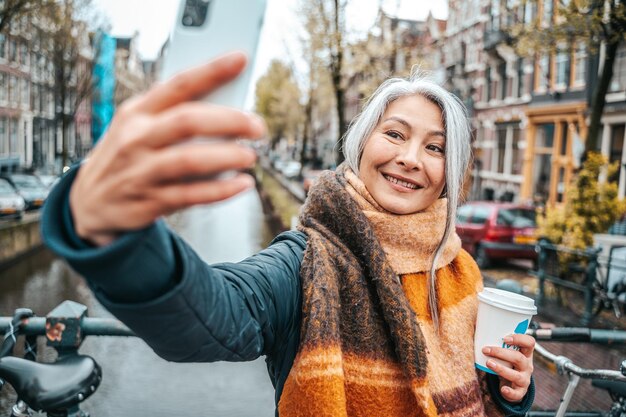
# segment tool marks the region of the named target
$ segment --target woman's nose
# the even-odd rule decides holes
[[[405,169],[410,171],[415,170],[420,170],[423,168],[422,157],[423,156],[419,146],[413,145],[409,143],[404,144],[406,145],[400,147],[398,154],[396,158],[396,162]]]

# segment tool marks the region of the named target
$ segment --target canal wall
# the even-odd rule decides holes
[[[30,217],[18,222],[8,222],[5,224],[0,224],[0,268],[6,265],[22,256],[39,249],[43,246],[39,228],[39,216]]]
[[[259,163],[253,172],[256,179],[256,187],[262,203],[267,222],[273,235],[275,235],[294,227],[303,199],[302,191],[297,189],[291,189],[293,185]],[[39,226],[39,213],[28,213],[22,221],[0,223],[0,270],[19,258],[43,247]]]
[[[276,235],[293,227],[303,201],[300,196],[292,192],[287,184],[283,184],[283,179],[261,164],[257,164],[254,172],[256,180],[256,187],[262,203],[267,222],[273,234]]]

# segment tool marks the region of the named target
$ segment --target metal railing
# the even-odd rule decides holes
[[[538,254],[537,271],[532,272],[538,279],[537,305],[543,305],[546,297],[545,283],[549,282],[558,287],[562,287],[582,293],[584,298],[584,309],[581,320],[583,326],[589,325],[597,313],[604,308],[612,308],[618,319],[622,313],[618,303],[624,303],[619,297],[626,289],[626,288],[613,289],[608,287],[610,273],[626,273],[626,261],[613,256],[602,256],[602,248],[592,247],[582,250],[577,250],[559,245],[554,245],[545,240],[539,240],[537,247]],[[619,278],[625,282],[626,278]]]

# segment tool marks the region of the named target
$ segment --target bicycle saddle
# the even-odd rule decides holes
[[[626,382],[614,381],[605,380],[601,379],[592,379],[592,385],[596,387],[604,389],[614,394],[616,394],[626,398]]]
[[[81,402],[95,392],[101,380],[101,368],[92,357],[81,355],[64,357],[53,363],[40,363],[12,356],[0,358],[0,377],[8,382],[15,390],[19,398],[25,402],[31,408],[37,411],[48,411],[65,410]]]

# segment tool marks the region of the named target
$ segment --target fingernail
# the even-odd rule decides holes
[[[509,343],[513,342],[513,337],[511,336],[508,336],[504,337],[503,341],[508,344]]]
[[[497,363],[496,362],[492,360],[488,360],[487,363],[486,363],[489,368],[491,368],[495,369],[497,367]]]
[[[246,189],[251,188],[253,188],[255,185],[255,179],[250,176],[244,176],[242,180]]]
[[[487,347],[484,347],[482,350],[483,353],[486,354],[490,354],[491,352],[491,348]]]
[[[254,129],[260,132],[265,132],[266,126],[264,119],[259,116],[255,114],[251,114],[252,122],[254,126]]]
[[[253,167],[256,162],[257,156],[257,155],[256,151],[250,148],[247,148],[246,150],[248,154],[252,161],[251,164]]]

